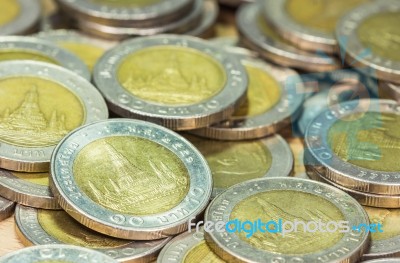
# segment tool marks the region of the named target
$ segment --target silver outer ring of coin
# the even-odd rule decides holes
[[[368,56],[361,56],[368,49],[359,41],[357,31],[359,25],[367,18],[381,12],[400,12],[400,3],[396,0],[387,0],[385,1],[373,1],[375,2],[365,4],[353,10],[344,16],[339,22],[336,28],[336,35],[338,39],[341,50],[345,50],[346,52],[345,60],[349,63],[355,66],[370,68],[372,70],[367,71],[371,76],[391,82],[400,83],[400,62],[381,57],[371,52]]]
[[[224,140],[237,140],[261,138],[273,134],[292,123],[299,115],[306,91],[303,85],[303,82],[299,75],[292,69],[274,66],[263,61],[248,57],[241,60],[243,65],[258,68],[275,79],[280,85],[281,96],[277,104],[267,111],[255,116],[231,117],[226,121],[200,129],[189,131],[192,133],[203,137]]]
[[[391,100],[363,99],[359,100],[346,102],[332,106],[319,114],[309,125],[306,131],[305,140],[305,148],[307,149],[308,161],[328,180],[347,188],[366,193],[373,193],[383,195],[395,195],[400,194],[399,172],[386,172],[376,171],[357,166],[343,160],[333,153],[328,143],[328,131],[335,121],[353,113],[364,113],[366,108],[370,112],[390,113],[399,114],[400,110],[399,104]]]
[[[13,214],[14,210],[16,204],[13,202],[4,198],[0,197],[0,222],[11,216]]]
[[[0,35],[18,35],[23,34],[28,32],[38,24],[40,19],[41,11],[41,6],[39,1],[25,0],[14,0],[19,4],[20,8],[19,15],[12,21],[0,27]]]
[[[400,262],[400,258],[386,258],[382,259],[377,259],[373,260],[363,261],[360,263],[396,263]]]
[[[111,119],[87,125],[77,129],[65,137],[56,148],[52,156],[50,184],[53,192],[58,199],[60,204],[71,216],[84,225],[103,234],[125,239],[142,240],[158,239],[177,234],[186,230],[189,218],[197,216],[206,208],[212,192],[212,177],[211,172],[206,161],[199,151],[189,142],[181,136],[172,131],[161,126],[139,120],[123,119]],[[154,215],[138,216],[117,213],[107,209],[88,198],[79,188],[74,181],[73,168],[74,160],[83,147],[96,140],[111,136],[133,136],[153,141],[168,149],[179,157],[187,169],[190,179],[190,186],[187,197],[175,207],[165,212]]]
[[[380,88],[384,89],[389,95],[392,98],[396,101],[400,102],[400,85],[392,83],[386,82],[381,85]],[[379,93],[379,92],[380,91],[376,92]]]
[[[17,205],[15,212],[15,220],[17,227],[16,229],[18,234],[24,236],[21,239],[26,246],[37,245],[64,244],[64,243],[48,233],[42,227],[38,219],[38,209]],[[166,238],[161,240],[149,241],[133,241],[125,245],[119,246],[114,248],[94,249],[122,262],[136,262],[140,261],[142,262],[146,261],[147,262],[156,258],[156,254],[169,242],[171,238]],[[79,229],[75,230],[79,232]],[[25,244],[26,242],[30,243]]]
[[[272,162],[270,167],[266,174],[262,176],[262,178],[267,177],[285,177],[289,176],[293,173],[294,163],[293,154],[288,144],[281,136],[277,134],[278,135],[273,135],[259,141],[270,151],[272,158]],[[214,187],[211,198],[215,198],[218,195],[225,191],[228,188],[218,188]]]
[[[219,221],[228,222],[230,219],[230,213],[237,204],[244,199],[262,192],[281,190],[292,190],[312,194],[331,202],[341,211],[349,225],[369,224],[368,216],[362,206],[355,201],[351,196],[336,188],[328,185],[306,179],[294,178],[266,178],[262,179],[252,180],[235,185],[214,199],[207,208],[205,215],[205,222],[210,221],[215,223]],[[336,244],[329,248],[319,252],[299,256],[293,255],[285,255],[272,253],[264,250],[259,250],[244,242],[234,233],[221,232],[205,233],[205,238],[212,251],[222,258],[227,261],[250,262],[316,262],[323,257],[326,262],[356,262],[362,254],[367,249],[369,238],[369,233],[352,231],[343,234],[343,238]],[[343,251],[343,247],[347,248],[346,252]]]
[[[81,104],[85,111],[86,115],[83,124],[91,123],[98,120],[107,119],[108,115],[107,105],[98,90],[89,82],[85,79],[67,69],[52,64],[33,61],[8,61],[0,63],[0,79],[15,77],[27,76],[35,78],[41,78],[58,83],[71,92],[80,99]],[[51,156],[55,146],[39,147],[25,147],[17,146],[3,142],[0,148],[0,164],[1,168],[15,171],[32,172],[45,172],[49,170],[49,164]]]
[[[291,18],[287,12],[285,7],[287,0],[265,0],[262,9],[264,17],[278,32],[281,36],[294,45],[304,50],[313,51],[322,51],[331,54],[337,53],[337,41],[334,35],[305,26],[301,25]]]
[[[81,247],[68,245],[61,245],[58,244],[54,245],[46,245],[29,247],[9,253],[2,257],[0,257],[0,263],[35,263],[45,261],[54,261],[59,260],[64,262],[75,263],[119,263],[116,260],[100,252],[93,250]]]
[[[0,195],[7,199],[26,206],[45,209],[61,209],[61,208],[51,192],[49,187],[33,183],[17,177],[12,174],[12,172],[6,170],[0,169]]]
[[[97,63],[94,68],[94,82],[103,94],[108,103],[110,110],[119,115],[125,117],[140,119],[153,122],[174,130],[187,130],[204,127],[209,125],[229,118],[240,104],[245,99],[248,82],[247,74],[240,61],[223,50],[212,45],[200,39],[188,36],[170,35],[160,35],[158,36],[137,38],[129,40],[105,53]],[[149,102],[135,96],[123,87],[119,82],[116,77],[119,66],[124,60],[126,56],[142,49],[155,46],[172,46],[192,48],[209,56],[221,64],[224,70],[227,79],[224,87],[217,95],[202,102],[185,106],[177,106],[158,104],[153,102]]]
[[[320,72],[336,70],[341,68],[341,64],[338,59],[326,55],[324,56],[309,52],[306,52],[283,42],[279,42],[267,36],[261,31],[257,22],[258,17],[261,15],[259,4],[255,3],[241,6],[238,11],[236,18],[236,23],[244,46],[248,47],[260,53],[261,56],[279,65],[298,68],[313,72]]]
[[[215,0],[204,0],[204,8],[203,13],[201,19],[195,28],[190,29],[189,31],[185,32],[185,35],[196,36],[196,37],[207,38],[211,37],[213,35],[214,31],[213,32],[214,27],[213,27],[217,20],[219,13],[219,7]]]
[[[4,36],[0,38],[0,51],[12,50],[32,52],[38,53],[55,61],[61,66],[74,72],[86,79],[90,81],[91,75],[89,70],[85,64],[78,57],[66,50],[59,47],[48,41],[41,39],[33,37],[19,36]]]

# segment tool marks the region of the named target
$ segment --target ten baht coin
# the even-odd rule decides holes
[[[212,251],[228,262],[325,262],[356,262],[368,247],[369,235],[368,231],[358,231],[351,228],[363,224],[368,225],[368,217],[362,206],[355,201],[351,196],[331,186],[305,179],[293,178],[265,178],[240,183],[230,188],[215,198],[208,207],[205,214],[205,222],[212,222],[216,228],[219,221],[225,224],[223,230],[206,232],[205,238]],[[304,222],[297,229],[293,226],[296,221]],[[340,222],[346,222],[347,227],[342,226]],[[310,231],[304,230],[306,223]]]
[[[120,262],[149,262],[156,258],[157,253],[169,242],[170,238],[152,241],[134,241],[119,239],[103,235],[88,228],[80,224],[64,211],[55,211],[31,208],[18,205],[15,214],[16,228],[18,236],[24,245],[28,246],[33,245],[64,244],[69,244],[96,250],[116,259]]]
[[[244,99],[247,87],[247,73],[237,58],[203,40],[193,37],[173,35],[158,35],[160,36],[145,37],[129,40],[109,51],[99,60],[94,69],[94,81],[107,100],[111,111],[121,116],[147,120],[174,130],[185,130],[199,128],[227,119]]]
[[[100,252],[93,250],[76,246],[68,245],[60,245],[49,245],[35,246],[15,251],[0,257],[0,263],[22,263],[20,262],[29,263],[118,263],[118,261]]]
[[[7,218],[11,216],[13,214],[15,206],[15,203],[11,201],[4,198],[0,197],[0,221],[2,221]]]
[[[189,218],[195,217],[205,209],[211,196],[212,186],[212,176],[206,161],[194,146],[181,136],[166,128],[144,121],[125,119],[111,119],[82,127],[69,134],[57,147],[52,155],[51,170],[51,188],[63,208],[74,218],[89,228],[107,235],[127,239],[142,240],[159,239],[185,231]]]
[[[30,172],[45,172],[49,170],[50,157],[57,143],[70,131],[82,125],[107,118],[108,112],[105,102],[101,95],[93,85],[76,74],[66,69],[51,64],[33,61],[8,61],[0,63],[0,167],[8,170]]]

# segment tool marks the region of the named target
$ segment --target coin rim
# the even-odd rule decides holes
[[[0,198],[0,222],[6,219],[11,216],[14,212],[14,209],[16,204],[13,202],[5,198],[1,197]]]

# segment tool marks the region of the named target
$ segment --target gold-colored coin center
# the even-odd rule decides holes
[[[226,81],[226,74],[221,64],[208,55],[191,48],[171,46],[155,46],[138,51],[127,56],[120,66],[117,73],[118,79],[122,86],[128,91],[134,95],[144,100],[160,104],[171,105],[190,105],[202,102],[214,96],[222,90]]]
[[[225,262],[214,253],[211,250],[204,240],[203,240],[189,251],[188,251],[183,260],[184,263],[200,262],[215,263],[223,263]]]
[[[400,217],[400,209],[387,209],[370,207],[364,206],[364,207],[369,217],[371,224],[381,224],[381,230],[384,232],[379,232],[377,227],[375,232],[371,232],[371,239],[374,241],[379,241],[386,240],[391,238],[400,236],[400,227],[399,223]]]
[[[31,183],[38,185],[45,186],[49,186],[49,174],[48,172],[44,173],[28,173],[12,172],[12,174],[18,178]]]
[[[98,60],[103,54],[105,51],[104,49],[94,45],[84,43],[74,42],[59,42],[58,45],[68,50],[80,58],[86,65],[89,69],[91,71],[92,71],[94,66]]]
[[[11,22],[12,21],[19,15],[20,11],[20,6],[17,0],[0,0],[0,27],[5,25]]]
[[[115,212],[133,215],[147,215],[165,212],[178,205],[188,193],[190,182],[188,171],[182,161],[173,152],[161,145],[146,139],[130,136],[114,136],[96,140],[83,148],[78,154],[73,167],[74,177],[77,184],[84,193],[95,202]]]
[[[52,58],[40,53],[32,51],[24,50],[13,49],[11,50],[0,50],[0,61],[21,60],[31,60],[50,63],[52,64],[59,65],[59,63],[53,59]]]
[[[128,7],[132,8],[135,7],[139,8],[148,6],[156,4],[161,2],[162,0],[115,0],[89,0],[92,2],[96,4],[104,5],[114,7]]]

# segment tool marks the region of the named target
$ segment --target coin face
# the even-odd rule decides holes
[[[11,216],[13,214],[15,206],[15,203],[11,201],[4,198],[0,197],[0,221],[2,221],[7,218]]]
[[[0,111],[1,115],[0,124],[1,129],[0,140],[2,147],[0,151],[1,167],[10,170],[32,172],[43,172],[48,170],[51,153],[57,143],[70,131],[81,125],[102,119],[107,118],[108,114],[106,104],[97,90],[86,80],[63,68],[44,63],[29,61],[0,62],[3,69],[0,75]]]
[[[205,208],[211,194],[212,186],[211,173],[204,158],[193,146],[180,136],[160,126],[141,121],[124,119],[115,119],[96,123],[76,130],[64,139],[59,145],[55,151],[51,170],[53,190],[63,208],[73,217],[83,224],[99,232],[120,238],[141,240],[156,239],[182,232],[186,225],[189,218],[197,215]],[[65,184],[65,174],[67,170],[73,188]]]
[[[329,222],[348,221],[350,226],[368,222],[368,218],[362,207],[348,195],[336,188],[308,180],[295,178],[267,178],[263,179],[253,180],[235,185],[214,199],[206,211],[205,220],[215,223],[221,221],[226,223],[235,220],[239,222],[268,222],[272,220],[285,222],[299,220],[304,222],[317,221],[325,223]],[[367,231],[330,231],[330,233],[316,230],[311,232],[301,230],[283,235],[279,232],[271,233],[263,233],[259,231],[253,231],[251,236],[246,235],[245,231],[227,231],[225,227],[223,232],[205,232],[206,240],[212,250],[219,256],[227,261],[239,260],[243,262],[266,261],[282,261],[315,262],[323,257],[327,261],[356,261],[360,252],[365,251],[369,239]],[[334,253],[334,251],[342,250],[342,246],[347,248],[344,253]]]
[[[36,26],[39,21],[41,7],[40,2],[36,1],[22,0],[1,0],[0,3],[1,7],[0,14],[0,35],[18,35],[28,33]]]

